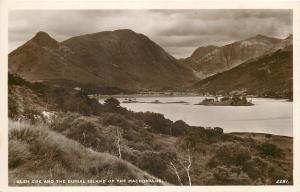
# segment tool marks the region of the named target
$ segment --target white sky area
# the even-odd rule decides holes
[[[292,10],[222,10],[217,10],[14,10],[9,13],[9,50],[12,51],[32,38],[38,31],[45,31],[52,37],[58,41],[62,41],[74,36],[104,31],[108,31],[120,29],[130,29],[138,33],[142,33],[161,46],[172,55],[177,58],[184,58],[190,56],[197,47],[211,45],[224,45],[238,40],[245,39],[260,34],[273,37],[281,38],[285,38],[292,33]]]

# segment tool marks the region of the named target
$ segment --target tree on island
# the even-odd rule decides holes
[[[104,105],[112,108],[116,108],[120,106],[120,102],[116,99],[113,97],[109,97],[111,98],[107,98],[104,102]]]

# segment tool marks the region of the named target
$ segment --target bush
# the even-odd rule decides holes
[[[249,177],[245,174],[239,174],[239,171],[230,169],[222,166],[213,169],[213,178],[208,179],[208,183],[207,181],[204,183],[211,185],[250,185],[253,183]]]
[[[120,106],[120,102],[116,99],[112,97],[109,98],[108,98],[104,101],[104,105],[110,108],[116,108]]]
[[[115,113],[126,114],[128,113],[127,109],[123,108],[120,106],[120,102],[116,98],[110,97],[111,98],[107,98],[104,102],[104,110],[107,112],[111,112]]]
[[[282,150],[275,145],[270,143],[264,142],[266,143],[261,144],[258,146],[258,150],[259,150],[261,155],[265,157],[281,157],[282,155]]]
[[[265,134],[265,138],[271,138],[273,136],[270,134]]]
[[[217,183],[221,184],[225,185],[223,184],[228,184],[229,182],[229,176],[230,176],[229,172],[226,168],[222,167],[217,167],[219,168],[214,169],[213,174],[215,179]]]
[[[16,98],[14,97],[11,89],[9,89],[8,92],[8,117],[13,119],[16,120],[17,120],[20,114],[19,107],[17,103]]]
[[[207,165],[210,167],[215,167],[218,165],[223,165],[232,166],[230,165],[237,166],[242,166],[247,160],[251,159],[251,155],[247,148],[242,147],[236,144],[231,144],[233,145],[226,145],[219,148],[215,155],[209,162]]]
[[[30,160],[31,154],[29,151],[29,147],[28,144],[20,142],[21,141],[15,140],[10,140],[8,145],[9,147],[8,151],[9,151],[8,159],[9,165],[9,169],[12,169],[17,167],[21,165],[27,161]]]
[[[43,84],[38,82],[32,83],[27,81],[23,79],[19,76],[17,74],[9,73],[8,74],[8,85],[11,86],[16,85],[21,86],[25,86],[27,87],[39,95],[44,95],[46,88],[47,87]]]
[[[156,113],[148,112],[144,113],[140,113],[138,114],[138,118],[142,120],[148,125],[149,125],[152,131],[158,133],[166,134],[171,135],[172,129],[171,131],[172,121],[168,119],[165,119],[164,115]]]
[[[26,108],[23,113],[25,119],[30,121],[31,124],[35,124],[40,122],[44,122],[44,119],[40,111],[32,109],[30,109]]]
[[[63,135],[76,141],[87,147],[89,147],[96,151],[103,152],[108,152],[108,150],[113,150],[111,143],[114,138],[110,135],[105,135],[101,132],[103,131],[101,125],[97,124],[97,118],[93,118],[82,116],[78,114],[74,113],[58,113],[51,123],[50,128],[55,131],[63,134]]]
[[[164,175],[167,168],[167,164],[161,157],[158,153],[147,151],[149,152],[146,152],[142,153],[137,166],[144,170],[157,177],[162,178],[163,178]]]
[[[128,128],[130,125],[128,121],[124,116],[120,114],[107,112],[102,115],[102,120],[104,125],[110,125],[119,126],[123,128]]]
[[[190,126],[186,128],[184,135],[183,135],[179,138],[179,142],[180,147],[186,148],[188,147],[192,150],[198,150],[198,147],[202,144],[208,144],[215,143],[219,141],[223,135],[223,129],[218,127],[211,129],[213,128],[209,128],[199,127]]]
[[[267,172],[267,163],[260,158],[257,157],[252,159],[244,163],[242,170],[253,180],[255,180],[259,178],[263,178],[262,179],[266,176]]]
[[[59,112],[61,113],[56,113],[52,120],[50,126],[49,124],[50,129],[51,129],[57,132],[62,132],[66,130],[71,129],[72,125],[71,125],[74,120],[80,117],[80,115],[76,113],[66,112],[68,113]]]
[[[208,139],[210,139],[216,137],[220,137],[223,133],[223,129],[219,127],[214,127],[216,128],[206,128],[205,130],[205,134]]]
[[[101,114],[104,110],[102,105],[96,100],[95,99],[91,99],[86,95],[82,92],[78,92],[73,90],[69,90],[65,88],[61,87],[57,87],[59,88],[53,88],[49,90],[49,94],[46,97],[47,101],[54,104],[56,109],[57,110],[61,110],[65,112],[75,112],[79,113],[83,115],[97,115]]]
[[[184,134],[189,127],[189,125],[187,125],[184,121],[180,120],[177,121],[172,124],[172,129],[171,127],[172,133],[170,133],[174,136],[179,136]]]
[[[57,159],[61,159],[60,163],[64,164],[66,168],[69,164],[69,162],[63,160],[61,151],[59,148],[60,143],[56,143],[53,139],[55,134],[54,134],[47,129],[48,128],[41,125],[37,126],[32,125],[28,125],[20,128],[11,128],[9,134],[10,147],[9,148],[9,157],[11,162],[9,162],[11,168],[17,167],[26,163],[33,166],[38,161],[47,161],[47,163],[43,164],[43,167],[47,169],[57,163]],[[32,169],[36,169],[36,167],[29,167]]]

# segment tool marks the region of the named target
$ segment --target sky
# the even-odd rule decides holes
[[[103,31],[108,31],[120,29],[130,29],[138,33],[142,33],[164,48],[169,53],[177,58],[185,58],[191,55],[196,48],[201,46],[214,45],[221,46],[239,40],[245,39],[260,34],[280,38],[284,38],[292,33],[292,10],[267,10],[244,10],[240,9],[234,10],[223,10],[219,9],[211,10],[197,10],[18,10],[10,11],[8,28],[9,32],[9,50],[12,51],[30,39],[39,31],[44,31],[59,42],[75,36]]]

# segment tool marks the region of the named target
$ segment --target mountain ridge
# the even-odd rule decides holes
[[[215,94],[232,94],[236,93],[243,94],[251,94],[262,97],[268,97],[293,99],[293,49],[292,45],[290,45],[273,53],[271,53],[245,62],[229,70],[216,74],[198,82],[192,86],[199,91],[203,92],[207,92]]]
[[[196,71],[203,73],[203,79],[212,75],[228,70],[237,66],[242,63],[247,61],[247,60],[256,58],[275,51],[280,49],[285,46],[292,44],[292,35],[284,39],[280,39],[259,34],[255,36],[251,37],[228,44],[220,47],[211,45],[204,47],[199,47],[195,50],[191,56],[181,61],[182,64],[190,67]],[[202,50],[202,53],[198,54],[200,53],[196,50]]]
[[[70,82],[79,86],[100,87],[113,87],[129,89],[152,89],[175,88],[181,87],[195,80],[192,70],[182,65],[172,56],[157,44],[143,34],[139,34],[131,30],[123,29],[124,30],[107,31],[73,37],[61,42],[58,42],[44,32],[39,32],[30,40],[9,54],[9,70],[20,75],[24,78],[31,81]]]

